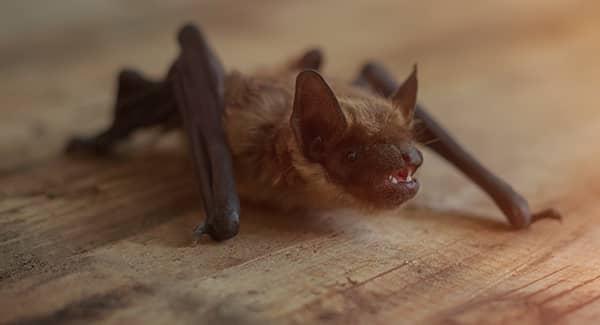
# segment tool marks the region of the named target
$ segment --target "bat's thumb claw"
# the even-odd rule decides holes
[[[199,237],[200,237],[208,232],[207,231],[206,223],[202,223],[195,227],[193,231],[194,236]]]

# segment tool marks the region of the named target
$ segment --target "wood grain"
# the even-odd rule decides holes
[[[90,323],[158,324],[167,323],[246,324],[404,324],[550,324],[596,323],[600,318],[600,206],[596,205],[600,185],[600,115],[597,85],[600,80],[600,9],[597,1],[549,0],[477,2],[460,1],[235,1],[119,2],[99,0],[90,2],[54,1],[52,7],[29,0],[2,3],[0,16],[9,28],[0,31],[0,100],[0,290],[0,324]],[[511,231],[488,198],[433,154],[427,153],[420,177],[424,188],[416,199],[404,209],[379,215],[365,215],[355,211],[337,211],[320,215],[282,215],[244,204],[240,236],[223,243],[193,242],[190,230],[201,220],[199,199],[187,156],[176,146],[177,138],[150,132],[140,135],[117,156],[103,160],[65,158],[60,150],[69,134],[91,132],[108,122],[116,72],[123,66],[134,66],[160,77],[175,54],[174,34],[178,25],[191,20],[201,24],[227,65],[246,71],[286,58],[312,45],[320,45],[327,53],[327,71],[350,79],[366,59],[379,59],[402,78],[416,61],[420,65],[422,102],[474,153],[528,197],[535,208],[554,206],[566,215],[562,223],[543,221],[524,231]]]

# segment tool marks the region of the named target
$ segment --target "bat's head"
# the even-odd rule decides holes
[[[325,81],[316,71],[302,71],[297,77],[293,113],[290,121],[296,141],[304,156],[309,162],[319,164],[327,179],[339,188],[366,206],[378,208],[391,208],[396,207],[413,197],[419,189],[419,183],[413,175],[422,163],[422,155],[414,145],[411,126],[416,103],[417,87],[416,69],[389,100],[359,91],[349,95],[337,97]]]

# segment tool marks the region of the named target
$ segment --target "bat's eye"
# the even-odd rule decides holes
[[[353,162],[357,160],[358,156],[357,152],[355,151],[349,151],[346,155],[346,159],[351,162]]]

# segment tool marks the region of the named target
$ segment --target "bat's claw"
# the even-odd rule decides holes
[[[532,223],[536,222],[543,219],[553,219],[562,222],[563,217],[562,216],[557,210],[551,208],[539,212],[532,215],[531,220]]]
[[[193,233],[194,237],[200,238],[201,237],[205,234],[207,234],[207,226],[205,221],[194,228]]]
[[[505,187],[505,191],[500,193],[504,194],[504,195],[497,197],[496,203],[508,219],[513,228],[518,229],[524,229],[529,227],[530,225],[543,219],[552,219],[562,221],[562,217],[560,213],[553,209],[546,209],[536,213],[531,212],[528,202],[520,195],[512,190],[512,188],[506,184],[502,183]]]

